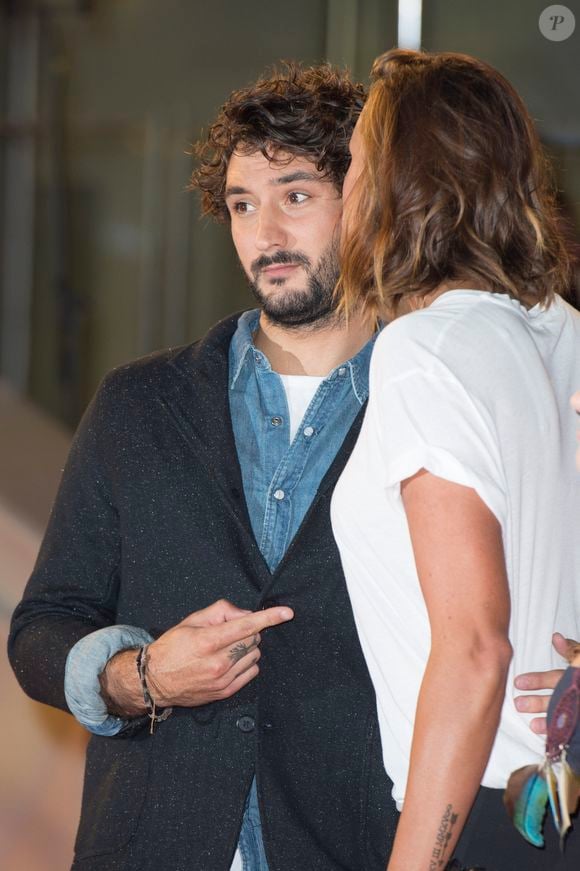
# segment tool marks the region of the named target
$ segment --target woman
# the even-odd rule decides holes
[[[453,854],[458,864],[502,871],[580,867],[580,832],[572,832],[564,856],[548,823],[544,852],[524,842],[502,808],[502,792],[512,770],[543,758],[544,741],[527,727],[529,718],[515,710],[511,690],[514,673],[552,668],[550,641],[556,627],[572,638],[580,633],[580,481],[573,468],[574,417],[567,400],[580,379],[580,315],[561,298],[570,270],[534,126],[516,92],[498,72],[475,59],[456,54],[429,54],[394,50],[375,61],[371,91],[352,140],[352,163],[344,187],[342,307],[391,321],[377,341],[371,366],[370,399],[361,435],[333,498],[333,522],[363,648],[376,690],[385,765],[402,813],[388,871],[442,870]]]

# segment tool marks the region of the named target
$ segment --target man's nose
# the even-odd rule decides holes
[[[282,248],[287,247],[288,237],[284,224],[280,217],[270,210],[263,210],[260,215],[257,227],[255,240],[256,248],[262,251],[266,251],[272,248]]]

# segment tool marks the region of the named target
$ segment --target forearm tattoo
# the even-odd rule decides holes
[[[246,644],[240,642],[229,651],[229,657],[232,663],[236,663],[242,659],[248,652],[256,647],[258,642],[257,636],[254,636],[252,643]]]
[[[439,871],[445,867],[449,851],[449,841],[451,840],[453,829],[457,822],[458,818],[458,814],[454,813],[452,805],[448,804],[442,817],[439,826],[429,865],[429,871]]]

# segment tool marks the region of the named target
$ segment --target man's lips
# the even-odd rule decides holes
[[[289,264],[273,264],[270,266],[266,267],[261,270],[262,274],[270,278],[283,277],[289,274],[294,270],[300,267],[300,264],[291,263]]]

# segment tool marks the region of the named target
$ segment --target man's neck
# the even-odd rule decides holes
[[[318,328],[312,326],[290,329],[271,323],[262,312],[254,340],[254,345],[266,355],[273,370],[280,374],[299,375],[326,376],[337,366],[353,357],[361,350],[374,333],[373,325],[359,315],[351,315],[347,325],[343,322],[332,322]]]

